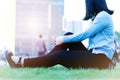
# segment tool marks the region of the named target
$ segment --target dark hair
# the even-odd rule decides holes
[[[94,18],[98,13],[102,11],[106,11],[108,14],[112,15],[113,13],[113,11],[108,9],[107,5],[105,0],[85,0],[86,8],[86,16],[85,14],[84,20],[88,20]]]

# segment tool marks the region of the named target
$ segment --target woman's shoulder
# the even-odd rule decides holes
[[[96,19],[100,19],[104,21],[107,20],[107,21],[111,20],[111,15],[109,14],[105,11],[102,11],[97,14]]]
[[[109,24],[110,23],[111,25],[112,21],[112,18],[110,14],[109,15],[106,11],[102,11],[98,13],[94,20],[94,22],[101,22],[99,23],[106,25],[104,24]]]
[[[104,16],[109,17],[110,17],[110,14],[105,11],[102,11],[98,13],[97,16],[106,17]]]

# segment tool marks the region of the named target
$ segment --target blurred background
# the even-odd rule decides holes
[[[38,56],[38,49],[37,42],[39,41],[39,37],[40,33],[42,35],[45,42],[46,48],[47,49],[46,54],[53,48],[55,44],[54,43],[55,37],[59,36],[64,34],[64,33],[69,31],[74,33],[81,32],[85,31],[87,29],[90,22],[91,21],[87,21],[87,22],[82,20],[85,15],[85,0],[14,0],[11,2],[8,0],[0,0],[2,1],[1,6],[7,8],[7,12],[2,11],[4,12],[0,15],[1,17],[5,14],[3,13],[9,13],[11,14],[6,14],[4,18],[3,16],[3,20],[5,17],[7,21],[3,24],[7,27],[3,27],[2,23],[1,26],[0,35],[2,39],[0,41],[0,52],[1,56],[6,51],[4,50],[9,49],[17,55],[32,56]],[[115,30],[115,37],[117,44],[118,51],[119,51],[120,39],[120,15],[120,10],[119,6],[120,2],[119,0],[113,1],[115,0],[106,0],[109,8],[115,11],[113,17],[112,15],[113,18]],[[83,42],[87,48],[88,42],[87,44],[87,40],[83,41]],[[4,8],[0,8],[1,10]],[[6,22],[8,23],[10,24],[6,24]],[[7,6],[7,7],[5,6],[6,4]]]

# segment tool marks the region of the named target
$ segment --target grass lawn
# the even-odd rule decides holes
[[[7,66],[0,66],[0,80],[120,80],[120,64],[116,66],[115,69],[111,70],[106,70],[90,69],[80,69],[82,68],[76,69],[69,69],[65,68],[62,66],[58,65],[53,67],[47,68],[18,68],[20,69],[16,68],[11,68]]]

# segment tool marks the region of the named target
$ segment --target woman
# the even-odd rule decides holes
[[[56,38],[56,45],[58,46],[62,44],[68,44],[77,42],[82,41],[88,38],[89,40],[89,44],[88,49],[82,49],[83,46],[84,47],[82,43],[80,44],[81,48],[81,49],[77,50],[69,50],[69,51],[62,49],[64,50],[60,50],[60,49],[52,51],[46,55],[41,57],[35,58],[29,58],[25,59],[20,57],[12,56],[14,55],[10,52],[9,51],[6,57],[11,67],[49,67],[53,66],[57,64],[60,64],[68,68],[80,68],[78,67],[87,68],[94,68],[103,69],[107,69],[112,66],[114,66],[112,60],[114,52],[114,31],[113,24],[111,16],[113,13],[113,11],[112,11],[107,8],[106,1],[104,0],[85,0],[86,6],[86,15],[83,20],[87,20],[91,19],[92,21],[91,26],[90,24],[89,29],[82,33],[79,33],[67,36],[61,36]]]

